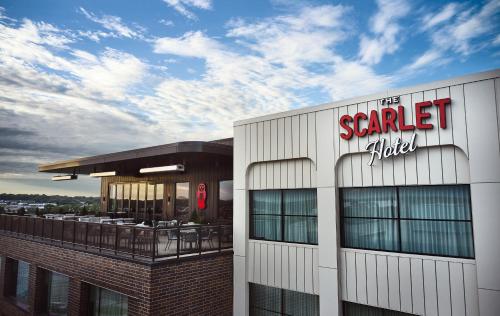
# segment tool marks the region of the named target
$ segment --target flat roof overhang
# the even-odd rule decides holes
[[[139,168],[188,163],[195,161],[202,161],[206,159],[213,159],[232,162],[233,151],[233,147],[227,140],[221,141],[206,142],[200,141],[187,141],[125,151],[107,154],[62,161],[39,165],[38,172],[77,174],[89,174],[95,172],[114,171],[118,171],[120,175],[134,175],[138,173]]]

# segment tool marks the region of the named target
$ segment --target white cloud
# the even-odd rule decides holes
[[[26,176],[36,171],[36,164],[63,159],[73,156],[89,155],[158,143],[158,137],[164,137],[164,132],[156,127],[149,127],[140,116],[133,115],[126,107],[116,107],[117,102],[127,102],[129,90],[139,84],[148,68],[147,64],[130,54],[107,48],[100,54],[93,54],[86,51],[71,48],[73,41],[72,32],[61,30],[49,24],[24,19],[15,25],[0,24],[0,127],[0,173],[11,172],[20,173]],[[106,135],[105,139],[98,135]]]
[[[211,37],[200,31],[188,32],[181,36],[160,38],[155,42],[154,49],[156,53],[168,54],[181,59],[198,58],[205,62],[205,72],[197,79],[184,80],[176,78],[166,78],[156,89],[155,94],[133,101],[142,109],[148,109],[152,121],[167,122],[171,126],[179,126],[178,130],[189,129],[188,137],[207,138],[206,130],[210,130],[212,138],[229,136],[233,120],[270,113],[334,99],[340,99],[358,94],[360,85],[366,94],[383,88],[391,83],[391,78],[377,75],[369,66],[346,60],[335,52],[337,47],[346,36],[345,21],[349,10],[342,6],[319,6],[315,7],[304,7],[295,14],[282,15],[255,22],[247,22],[242,19],[233,19],[228,25],[227,38],[232,39],[232,44]],[[327,96],[320,101],[317,96],[320,90]]]
[[[184,16],[190,19],[197,19],[197,16],[191,11],[187,8],[192,7],[197,9],[210,10],[212,7],[212,0],[162,0],[167,4],[172,7],[178,12]]]
[[[157,39],[154,44],[154,52],[189,57],[205,58],[215,51],[221,51],[221,45],[216,41],[207,37],[200,31],[195,32],[187,32],[181,37],[177,38],[165,37]]]
[[[120,17],[109,15],[103,15],[99,17],[93,13],[86,10],[82,7],[78,8],[82,14],[87,18],[92,21],[99,24],[104,28],[112,32],[111,34],[101,33],[95,32],[90,33],[89,39],[90,38],[94,37],[98,42],[98,38],[102,36],[104,34],[104,37],[110,36],[132,38],[142,38],[143,28],[136,26],[135,29],[128,26],[123,23]],[[85,32],[81,33],[85,35]]]
[[[240,20],[234,20],[228,24],[231,28],[227,36],[240,40],[253,50],[260,53],[267,61],[291,65],[304,62],[309,63],[330,62],[334,60],[333,46],[346,37],[343,25],[343,18],[348,10],[340,5],[334,6],[327,5],[315,7],[306,7],[297,15],[288,15],[271,18],[257,23],[247,24]]]
[[[408,66],[408,69],[413,70],[421,69],[432,64],[434,66],[440,65],[450,62],[451,56],[467,56],[488,45],[495,44],[495,37],[491,38],[491,36],[498,36],[497,24],[495,21],[497,15],[500,11],[500,2],[496,0],[490,0],[481,7],[476,7],[464,8],[459,12],[452,14],[457,9],[450,9],[450,5],[445,6],[439,13],[434,16],[424,16],[423,21],[427,21],[427,30],[432,44],[431,48],[416,58],[414,62]],[[442,25],[443,21],[447,21],[446,25]]]
[[[493,43],[495,45],[500,45],[500,34],[498,35],[494,38]]]
[[[441,11],[435,14],[428,14],[424,16],[422,20],[423,28],[425,30],[426,30],[449,20],[457,14],[460,7],[459,4],[455,3],[450,3],[443,7]]]
[[[365,34],[361,35],[359,56],[361,61],[366,64],[371,65],[378,64],[385,55],[394,53],[399,47],[401,38],[397,38],[402,28],[399,24],[399,20],[407,15],[410,11],[410,4],[405,0],[377,0],[378,11],[370,20],[370,27],[375,36],[369,36]]]
[[[158,22],[163,25],[166,26],[171,27],[169,26],[174,26],[174,22],[172,20],[160,19]]]

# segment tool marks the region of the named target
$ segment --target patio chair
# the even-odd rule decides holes
[[[202,229],[201,236],[201,238],[202,246],[204,241],[208,242],[209,245],[212,249],[213,247],[213,233],[212,229]]]
[[[198,246],[198,233],[195,231],[185,231],[187,232],[182,232],[184,245],[184,248],[186,248],[186,244],[189,243],[190,247],[189,248],[190,250],[193,249],[192,245],[195,244],[195,246]]]
[[[177,242],[178,238],[178,235],[176,230],[170,229],[168,230],[167,231],[167,243],[165,247],[165,250],[167,250],[172,242],[173,241]]]

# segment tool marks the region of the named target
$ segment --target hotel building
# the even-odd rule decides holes
[[[500,74],[500,69],[453,79],[235,122],[234,138],[209,142],[183,142],[40,165],[38,171],[56,174],[53,180],[73,180],[86,175],[101,177],[100,215],[39,217],[0,215],[0,315],[357,315],[430,315],[491,316],[500,314]]]
[[[390,90],[377,94],[240,121],[234,123],[234,315],[442,315],[492,316],[500,314],[500,70],[488,72],[406,88]]]
[[[53,216],[39,217],[0,215],[0,315],[104,315],[109,316],[142,315],[232,315],[232,158],[233,154],[232,139],[210,142],[183,142],[40,165],[38,171],[59,174],[52,179],[73,179],[89,175],[101,177],[101,214],[93,216]]]

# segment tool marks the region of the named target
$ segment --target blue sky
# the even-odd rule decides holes
[[[299,1],[277,0],[228,1],[207,0],[91,1],[2,1],[0,5],[0,192],[98,195],[99,181],[84,178],[68,183],[51,183],[48,175],[36,173],[36,166],[41,163],[185,140],[207,140],[232,136],[232,122],[238,119],[333,101],[383,90],[498,68],[500,63],[500,1],[417,1],[393,0],[363,1]]]

